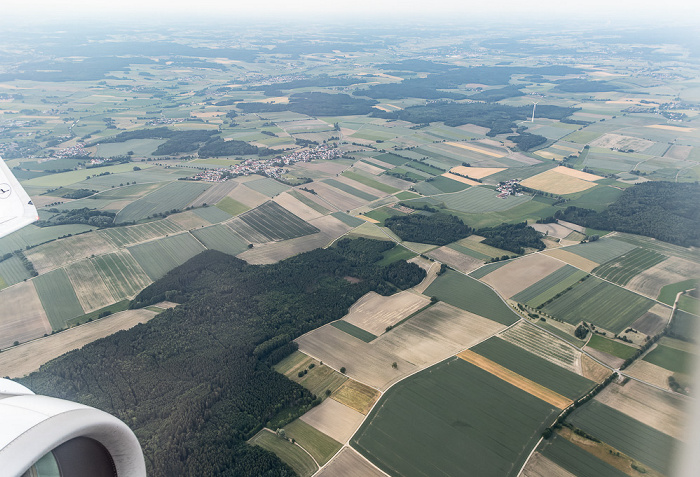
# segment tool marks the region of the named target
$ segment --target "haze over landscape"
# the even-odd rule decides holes
[[[117,416],[133,430],[142,446],[149,475],[334,476],[675,476],[697,461],[694,432],[700,265],[700,46],[696,4],[619,2],[466,4],[462,2],[271,2],[247,6],[217,2],[126,2],[12,3],[0,23],[0,156],[34,201],[40,221],[0,239],[0,373],[42,394],[87,404]]]

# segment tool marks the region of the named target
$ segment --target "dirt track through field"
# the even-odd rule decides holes
[[[564,409],[573,403],[573,401],[510,370],[470,350],[466,350],[456,355],[460,358],[486,371],[520,389],[560,409]]]

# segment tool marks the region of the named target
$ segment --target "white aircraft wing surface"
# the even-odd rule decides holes
[[[39,218],[36,209],[28,195],[2,159],[0,157],[0,237],[3,237],[21,228],[34,222]]]

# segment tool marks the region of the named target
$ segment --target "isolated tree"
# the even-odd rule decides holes
[[[345,367],[341,367],[339,371],[344,374],[345,374],[346,370],[346,368]]]

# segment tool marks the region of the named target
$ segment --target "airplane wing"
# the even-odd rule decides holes
[[[28,195],[2,159],[0,157],[0,237],[3,237],[32,223],[39,219],[36,209]]]

